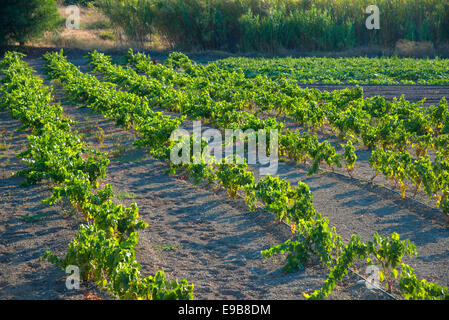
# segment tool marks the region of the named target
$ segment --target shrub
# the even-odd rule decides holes
[[[356,46],[374,45],[393,48],[398,40],[403,39],[422,42],[429,41],[435,44],[447,43],[449,39],[449,2],[445,0],[404,0],[400,1],[382,0],[266,0],[133,0],[99,0],[102,11],[120,29],[131,39],[140,40],[156,32],[164,38],[174,47],[181,49],[255,50],[276,52],[283,48],[301,50],[341,50]],[[364,10],[370,5],[377,5],[380,11],[380,30],[368,30],[364,24],[368,16]]]
[[[92,30],[98,30],[107,29],[111,29],[112,27],[111,23],[109,21],[101,20],[96,20],[98,21],[94,21],[88,24],[84,27],[82,26],[83,29]]]
[[[99,0],[98,4],[102,11],[109,19],[114,28],[122,32],[127,36],[129,40],[136,41],[142,48],[153,32],[153,19],[154,11],[153,9],[154,1],[136,0]]]
[[[192,0],[155,0],[155,10],[156,28],[166,40],[178,48],[223,49],[232,51],[236,49],[240,40],[240,27],[238,18],[244,13],[245,9],[239,1],[227,0],[212,0],[208,1]]]
[[[95,2],[97,0],[62,0],[60,2],[66,5],[78,5],[86,7],[90,4]]]
[[[57,10],[57,6],[55,0],[3,0],[0,9],[0,45],[5,45],[12,41],[16,41],[23,45],[27,41],[42,35],[44,31],[54,28],[59,22],[61,18]]]
[[[101,38],[103,40],[115,40],[116,38],[115,34],[111,32],[101,32],[103,33],[99,34],[99,38]]]

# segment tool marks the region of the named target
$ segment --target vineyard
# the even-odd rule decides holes
[[[449,299],[447,267],[449,236],[449,110],[448,106],[449,62],[444,60],[345,58],[256,59],[230,58],[200,65],[181,53],[173,52],[162,62],[130,49],[125,56],[111,57],[94,50],[81,59],[70,59],[61,52],[48,52],[35,61],[18,52],[7,52],[0,63],[1,80],[0,97],[3,171],[0,198],[3,210],[0,228],[1,262],[5,267],[1,277],[26,271],[14,269],[13,251],[21,249],[38,227],[45,238],[30,251],[31,268],[50,270],[61,278],[68,266],[78,266],[83,286],[108,299]],[[264,145],[265,152],[279,156],[277,175],[260,175],[261,166],[205,156],[209,141],[201,140],[199,153],[189,153],[189,163],[174,164],[170,157],[179,144],[195,151],[195,138],[170,139],[175,129],[190,129],[194,121],[201,121],[204,129],[279,132],[277,147]],[[401,85],[415,88],[433,84],[441,97],[433,104],[401,96]],[[373,94],[368,98],[360,84],[393,85],[397,94],[393,99]],[[21,296],[20,290],[11,287],[21,280],[12,275],[10,282],[0,283],[7,297]],[[27,203],[30,198],[35,208],[11,220],[6,215]],[[360,286],[362,280],[370,277],[370,267],[376,267],[378,287]],[[311,84],[352,86],[335,90],[321,90]],[[67,299],[63,279],[52,294]],[[19,204],[11,199],[28,193]],[[49,239],[45,230],[50,228],[55,233]],[[42,287],[41,279],[32,279]],[[243,141],[248,147],[250,136]]]
[[[306,84],[320,83],[325,84],[352,84],[405,85],[411,84],[436,85],[449,85],[449,67],[447,59],[422,60],[406,58],[366,58],[362,57],[352,58],[311,58],[288,58],[266,59],[232,58],[220,60],[215,63],[220,68],[227,70],[241,70],[248,77],[254,77],[258,75],[265,75],[273,79],[285,77]]]

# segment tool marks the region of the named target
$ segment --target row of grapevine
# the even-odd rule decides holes
[[[367,258],[367,263],[378,263],[388,267],[382,271],[389,284],[398,276],[397,268],[402,265],[400,287],[406,298],[428,298],[439,299],[447,297],[447,289],[441,288],[441,292],[437,293],[432,288],[438,288],[438,284],[429,284],[424,281],[418,281],[413,271],[409,266],[400,264],[404,255],[416,254],[416,248],[407,241],[400,241],[398,235],[394,233],[390,239],[375,235],[372,242],[362,243],[358,237],[354,236],[349,244],[345,245],[335,229],[330,227],[328,219],[315,210],[313,206],[313,197],[308,186],[300,181],[296,187],[292,187],[288,181],[268,176],[255,183],[254,175],[247,169],[247,164],[214,163],[203,161],[199,164],[169,165],[174,169],[181,167],[198,182],[203,181],[216,181],[226,189],[231,197],[235,197],[239,190],[244,191],[249,208],[254,210],[256,202],[262,204],[265,209],[291,225],[292,230],[297,240],[287,242],[264,252],[264,257],[272,254],[288,252],[288,264],[286,268],[294,269],[308,264],[312,256],[318,256],[321,261],[331,269],[331,275],[322,289],[314,293],[310,297],[321,298],[329,294],[336,284],[347,272],[350,266],[356,258]],[[68,94],[73,98],[90,106],[94,107],[101,104],[104,115],[116,119],[130,119],[127,124],[133,124],[142,137],[135,142],[138,146],[148,148],[152,154],[163,160],[169,161],[169,156],[175,141],[170,141],[166,128],[158,120],[154,120],[153,113],[149,110],[148,101],[152,96],[140,98],[129,92],[120,92],[97,80],[94,76],[83,73],[66,59],[61,53],[50,53],[45,55],[46,67],[51,78],[59,80]],[[125,109],[121,106],[131,100],[136,103]],[[167,122],[177,121],[179,126],[180,119],[171,119]],[[189,138],[184,143],[193,143],[193,139]],[[159,141],[157,145],[151,142],[155,139]],[[102,88],[100,95],[95,88]],[[109,95],[109,99],[102,98]]]
[[[323,57],[283,58],[268,59],[264,58],[257,58],[231,57],[211,63],[223,70],[238,70],[244,73],[246,77],[252,78],[262,74],[273,79],[286,77],[304,84],[312,83],[335,84],[370,84],[393,85],[401,84],[438,85],[449,85],[449,59],[418,59],[393,57],[371,58],[364,57],[330,58]]]
[[[89,61],[94,66],[94,70],[101,72],[105,78],[124,87],[131,92],[148,99],[151,104],[171,111],[175,111],[192,118],[204,119],[217,126],[224,129],[239,129],[243,130],[252,129],[256,131],[263,128],[268,132],[272,129],[282,130],[284,126],[273,117],[262,119],[256,114],[242,110],[253,97],[242,97],[247,93],[254,93],[250,90],[242,90],[238,93],[227,90],[228,95],[224,97],[225,90],[220,88],[214,89],[212,84],[220,84],[222,79],[215,81],[210,80],[214,73],[204,77],[199,75],[199,71],[190,62],[187,57],[181,54],[171,54],[168,63],[170,67],[156,65],[150,77],[140,75],[130,68],[125,69],[111,63],[110,58],[96,51],[89,54]],[[341,167],[341,157],[327,141],[321,142],[306,133],[293,132],[285,128],[279,137],[280,149],[285,150],[291,150],[290,155],[294,160],[300,161],[306,159],[311,159],[312,165],[309,174],[316,173],[321,162],[325,162],[330,167],[336,166]],[[178,75],[171,67],[177,68],[181,66],[186,69],[191,68],[194,76],[188,76]],[[291,136],[301,135],[309,143],[301,145],[291,143]],[[243,83],[233,80],[234,84],[226,84],[231,88],[236,88]],[[299,94],[308,95],[315,93],[304,90]],[[200,86],[195,79],[205,82]],[[263,105],[263,101],[257,103]],[[129,58],[133,58],[132,53]]]
[[[98,52],[89,53],[90,63],[108,79],[139,95],[148,97],[152,104],[193,117],[202,117],[223,128],[258,129],[265,123],[265,128],[282,128],[283,124],[272,118],[267,118],[263,124],[258,116],[241,110],[253,104],[260,110],[277,110],[296,120],[299,124],[317,128],[327,124],[341,137],[348,140],[343,146],[344,156],[336,153],[335,148],[326,141],[320,142],[314,137],[298,131],[285,130],[280,137],[280,152],[299,162],[311,158],[310,174],[317,172],[320,163],[325,163],[330,167],[340,167],[343,156],[349,175],[354,170],[356,159],[354,143],[358,140],[366,147],[375,149],[370,158],[370,166],[401,187],[401,196],[405,198],[406,182],[415,186],[415,194],[423,187],[429,198],[436,200],[436,205],[449,217],[449,191],[446,177],[449,168],[448,155],[449,113],[446,100],[442,99],[438,105],[424,108],[421,103],[410,103],[403,98],[390,102],[379,96],[367,99],[363,98],[363,92],[359,87],[327,93],[301,88],[286,82],[276,83],[266,78],[246,79],[240,73],[218,72],[215,66],[199,66],[192,63],[185,55],[178,53],[171,54],[164,65],[154,65],[149,57],[129,51],[127,58],[137,69],[146,73],[148,77],[140,75],[130,68],[124,69],[111,63],[109,58]],[[427,149],[434,149],[437,154],[433,161],[427,153]],[[406,147],[415,148],[416,160],[407,152]]]
[[[350,153],[345,156],[348,169],[353,169],[348,166],[352,154],[353,142],[358,142],[365,147],[373,150],[369,159],[369,163],[376,173],[373,178],[380,173],[400,187],[402,197],[405,197],[407,183],[415,187],[415,195],[423,188],[430,199],[436,199],[436,206],[440,208],[445,216],[449,217],[449,210],[447,176],[449,172],[449,163],[448,159],[449,151],[449,113],[447,101],[443,98],[438,105],[424,108],[421,103],[410,103],[402,97],[398,100],[387,101],[382,97],[376,97],[369,99],[358,99],[345,106],[345,102],[325,103],[316,106],[312,109],[306,104],[299,114],[297,108],[292,116],[301,123],[312,122],[316,120],[316,114],[322,114],[334,132],[344,139],[348,139],[348,143],[341,146]],[[312,111],[316,112],[310,120],[306,118]]]
[[[72,120],[66,117],[61,106],[52,103],[51,88],[42,86],[42,80],[33,75],[33,70],[22,60],[23,54],[7,52],[0,64],[0,70],[6,75],[2,80],[0,108],[9,110],[14,118],[22,122],[22,129],[31,129],[32,133],[28,137],[27,149],[18,155],[29,168],[15,174],[26,178],[24,184],[33,184],[45,180],[53,185],[52,195],[43,202],[50,206],[65,197],[76,210],[83,214],[86,224],[81,224],[75,238],[69,245],[68,252],[64,258],[60,258],[48,251],[43,256],[63,269],[70,265],[79,266],[82,280],[93,279],[100,288],[106,288],[108,292],[122,299],[193,299],[193,285],[188,284],[186,280],[180,282],[167,280],[163,271],[158,271],[154,276],[142,277],[140,273],[141,266],[136,262],[134,250],[139,238],[137,232],[149,226],[139,218],[138,207],[134,204],[127,208],[113,202],[114,192],[109,184],[99,190],[99,179],[104,178],[109,160],[106,154],[89,148],[71,128]]]
[[[448,189],[446,176],[449,168],[447,159],[449,143],[449,110],[444,97],[437,106],[423,107],[422,103],[410,103],[402,97],[391,102],[380,96],[367,99],[363,98],[363,92],[359,87],[326,93],[321,93],[316,90],[293,88],[291,83],[280,81],[277,88],[273,89],[273,81],[260,77],[243,80],[240,73],[218,72],[215,67],[194,65],[187,57],[179,54],[170,56],[165,66],[154,66],[146,56],[130,52],[128,56],[131,63],[154,79],[161,68],[167,74],[166,68],[182,69],[181,75],[171,75],[171,80],[191,75],[191,86],[184,85],[183,91],[199,91],[195,82],[207,81],[207,89],[200,89],[204,96],[207,92],[211,97],[216,91],[233,93],[231,99],[227,96],[215,97],[240,105],[249,105],[249,96],[259,109],[276,110],[296,120],[298,124],[318,128],[326,124],[337,134],[348,141],[343,146],[345,163],[349,173],[353,171],[356,161],[354,143],[357,139],[366,147],[375,149],[370,159],[370,164],[374,170],[383,174],[401,188],[401,195],[405,197],[406,181],[415,186],[415,194],[423,187],[429,198],[436,199],[436,205],[449,217]],[[313,160],[310,173],[316,172],[318,164],[323,160],[330,166],[335,165],[340,166],[340,155],[334,153],[334,148],[324,142],[320,144],[325,148],[323,157],[309,150],[320,150],[316,142],[310,146],[311,138],[307,135],[287,130],[280,140],[280,152],[299,162],[307,155]],[[120,73],[116,67],[111,67],[106,58],[94,52],[90,56],[95,69],[109,76],[114,73],[117,78],[125,72]],[[429,149],[436,151],[437,155],[433,160],[426,154]],[[147,88],[146,92],[151,92],[142,77],[134,79]],[[126,81],[120,81],[126,87],[144,94],[139,88],[128,86]],[[414,148],[417,160],[407,152],[406,148]],[[228,91],[215,89],[218,83],[228,87]],[[215,72],[221,76],[211,76]],[[247,97],[241,96],[244,90]],[[397,161],[398,158],[409,161]],[[423,169],[423,162],[428,164]],[[133,72],[127,69],[126,73]],[[224,102],[219,100],[216,104]]]

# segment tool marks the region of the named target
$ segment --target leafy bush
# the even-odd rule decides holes
[[[153,6],[154,5],[153,1],[137,0],[126,0],[122,1],[112,0],[99,0],[98,4],[103,12],[109,19],[113,27],[120,31],[131,40],[138,42],[142,48],[145,42],[147,41],[153,32],[153,17],[154,13]]]
[[[96,20],[98,21],[93,21],[93,22],[86,25],[87,26],[82,26],[82,28],[89,30],[108,29],[111,29],[112,27],[111,23],[109,21],[101,20]]]
[[[449,300],[449,292],[448,288],[428,281],[424,279],[418,280],[413,269],[409,266],[405,264],[402,264],[402,268],[400,280],[399,284],[399,288],[404,297],[409,300]]]
[[[5,45],[12,41],[16,41],[23,45],[27,41],[42,35],[44,31],[54,28],[60,20],[60,16],[58,12],[55,0],[3,0],[0,9],[0,45]]]

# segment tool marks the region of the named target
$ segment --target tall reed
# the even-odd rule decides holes
[[[340,50],[356,46],[376,44],[385,47],[393,47],[398,40],[403,39],[414,41],[430,41],[437,45],[449,42],[449,0],[444,0],[98,0],[101,8],[115,26],[131,39],[142,41],[156,31],[175,47],[186,49],[207,49],[276,51],[281,48],[303,50]],[[368,16],[365,12],[366,7],[373,4],[380,8],[380,30],[368,30],[364,24]]]

